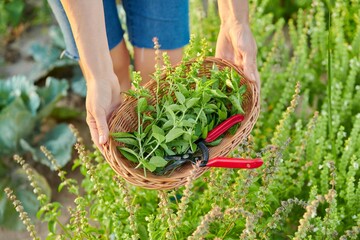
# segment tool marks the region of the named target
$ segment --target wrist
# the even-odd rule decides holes
[[[112,68],[112,62],[110,65],[110,63],[106,65],[100,64],[87,64],[83,62],[81,62],[81,68],[84,75],[87,83],[89,83],[93,84],[97,82],[101,83],[115,81],[113,80],[117,80],[117,78]]]
[[[249,29],[250,31],[250,24],[247,22],[240,22],[235,20],[233,21],[227,20],[229,21],[222,22],[220,26],[220,30],[221,29],[227,33],[229,33],[233,30],[237,30],[242,29],[242,31]]]
[[[232,23],[245,24],[249,24],[249,11],[248,0],[218,0],[219,14],[222,26],[224,24]]]
[[[238,24],[245,25],[249,25],[249,18],[248,13],[244,13],[243,15],[236,14],[232,14],[224,16],[221,16],[220,14],[221,26],[238,25]]]
[[[90,86],[98,86],[107,85],[111,86],[115,84],[118,84],[118,81],[116,76],[115,73],[111,72],[109,73],[97,73],[85,74],[86,82],[87,85]]]

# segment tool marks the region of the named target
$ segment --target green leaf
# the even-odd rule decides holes
[[[154,156],[150,159],[149,163],[157,167],[162,167],[166,166],[168,162],[163,158],[159,156]]]
[[[142,161],[143,166],[147,169],[152,172],[156,170],[156,166],[148,162],[144,161]]]
[[[180,83],[176,83],[176,85],[182,94],[187,95],[189,94],[189,90],[182,84]]]
[[[184,130],[180,128],[175,128],[171,130],[167,133],[166,138],[166,142],[169,142],[174,140],[175,139],[180,137],[184,132]]]
[[[39,142],[36,146],[32,147],[25,139],[21,139],[20,144],[23,149],[32,153],[34,160],[39,162],[53,169],[54,167],[49,160],[45,157],[44,153],[40,150],[40,146],[45,146],[53,155],[58,165],[61,167],[65,166],[71,159],[71,155],[73,147],[76,141],[75,137],[69,128],[67,124],[59,124],[54,128],[50,131],[45,134],[45,135]]]
[[[215,140],[209,143],[206,143],[207,146],[212,146],[210,147],[215,146],[216,146],[220,144],[223,138],[220,137]]]
[[[166,112],[166,116],[167,114],[168,118],[172,120],[173,122],[174,123],[176,119],[176,115],[175,114],[169,106],[165,106]]]
[[[40,106],[41,100],[37,92],[37,88],[34,83],[30,81],[24,76],[14,76],[10,78],[0,82],[0,94],[1,98],[0,103],[0,108],[1,105],[5,106],[11,103],[15,98],[20,97],[23,101],[23,102],[34,116]]]
[[[3,109],[0,113],[0,155],[10,155],[20,150],[19,145],[20,139],[24,138],[28,138],[34,131],[36,123],[35,117],[31,113],[25,105],[20,97],[17,97],[13,102]]]
[[[208,125],[208,120],[204,111],[201,111],[199,115],[199,118],[203,127],[207,125]]]
[[[192,98],[185,101],[187,102],[185,104],[187,108],[191,108],[192,107],[199,102],[200,98]]]
[[[178,101],[180,104],[184,104],[185,102],[185,96],[180,92],[175,92],[176,97]]]
[[[164,157],[165,154],[164,149],[163,149],[160,147],[155,150],[155,155],[157,156]]]
[[[38,90],[38,93],[42,100],[41,107],[40,105],[41,109],[38,113],[38,119],[40,119],[49,116],[52,111],[55,107],[56,103],[64,96],[66,96],[67,92],[69,86],[67,81],[65,80],[58,80],[54,78],[50,77],[46,78],[46,83],[45,87]]]
[[[187,141],[191,141],[192,139],[192,135],[190,133],[186,132],[185,132],[183,136],[183,139]]]
[[[15,195],[17,196],[18,200],[22,202],[24,209],[29,215],[30,217],[34,217],[39,209],[40,205],[35,194],[33,193],[33,189],[30,185],[26,171],[21,168],[16,168],[6,174],[9,177],[4,177],[0,179],[0,185],[3,186],[9,187],[13,190]],[[3,190],[0,194],[0,225],[7,228],[15,230],[24,229],[24,226],[20,219],[18,214],[15,210],[13,205],[11,201],[9,201],[5,195]],[[32,176],[34,181],[41,190],[47,197],[49,200],[51,197],[51,189],[48,183],[45,178],[41,175],[33,168],[33,172]]]
[[[202,103],[205,104],[209,102],[211,100],[212,96],[210,94],[205,91],[203,93],[202,99]]]
[[[113,138],[118,142],[125,143],[125,144],[134,146],[138,147],[139,145],[138,141],[136,139],[132,138],[123,138],[119,137],[121,138]]]
[[[182,122],[182,126],[187,127],[192,127],[190,128],[194,127],[195,123],[196,123],[195,120],[190,118],[191,119],[183,120]]]
[[[63,58],[58,57],[61,56],[63,49],[59,48],[49,45],[44,46],[38,43],[33,43],[28,51],[33,58],[36,62],[32,70],[28,76],[28,79],[33,82],[34,82],[49,75],[49,72],[56,68],[64,67],[69,66],[77,66],[78,62],[65,57]]]
[[[57,224],[55,220],[50,220],[48,223],[48,228],[51,233],[56,233],[56,224]]]
[[[166,129],[170,127],[172,128],[174,125],[174,124],[173,120],[170,120],[166,121],[162,127],[164,129]]]
[[[115,133],[110,133],[111,136],[115,138],[132,138],[136,139],[136,137],[132,134],[128,132],[117,132]]]
[[[227,98],[227,96],[222,92],[218,89],[212,89],[210,90],[213,95],[220,98]]]
[[[176,104],[172,104],[168,106],[169,108],[170,109],[175,112],[183,111],[187,109],[185,108],[184,107],[184,106]]]
[[[118,147],[119,150],[124,157],[133,162],[138,163],[139,161],[138,154],[137,154],[132,150],[128,148],[124,147]]]
[[[160,135],[165,135],[164,130],[159,127],[155,125],[153,125],[152,128],[152,132]]]
[[[166,144],[162,144],[160,145],[163,150],[164,148],[164,152],[165,151],[167,155],[175,155],[175,152],[170,149]]]
[[[160,143],[164,142],[166,140],[165,136],[157,133],[153,133],[153,137]]]
[[[82,116],[83,113],[84,112],[71,107],[64,106],[62,107],[55,107],[51,113],[51,117],[52,117],[58,120],[69,120],[76,119]]]
[[[140,98],[138,99],[137,108],[140,113],[144,112],[147,108],[148,104],[146,99],[142,97],[143,98]]]
[[[202,138],[205,139],[207,137],[209,129],[208,130],[208,126],[206,126],[202,128]]]
[[[233,90],[234,92],[235,90],[235,86],[234,86],[232,81],[230,79],[226,79],[226,86],[227,86]]]
[[[241,105],[241,99],[240,99],[237,97],[233,95],[232,94],[229,98],[230,102],[231,102],[233,107],[237,110],[237,113],[244,113],[244,112]]]
[[[238,93],[241,95],[245,93],[246,91],[246,85],[242,85],[239,89]]]
[[[230,75],[231,81],[233,88],[233,89],[235,92],[239,91],[240,77],[234,69],[231,69]]]

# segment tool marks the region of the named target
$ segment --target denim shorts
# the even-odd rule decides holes
[[[180,48],[186,45],[189,41],[189,4],[188,0],[122,0],[121,2],[126,14],[126,29],[131,43],[134,47],[145,48],[153,48],[154,45],[152,41],[154,37],[158,38],[161,49],[167,50]],[[124,29],[122,29],[116,3],[116,0],[103,0],[106,30],[108,45],[110,50],[122,41],[124,33]],[[69,22],[60,0],[47,0],[60,27],[64,37],[66,48],[64,54],[72,59],[79,60],[79,55]]]

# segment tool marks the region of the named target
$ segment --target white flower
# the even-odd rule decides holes
[[[356,171],[357,170],[359,169],[359,163],[355,162],[354,161],[353,165]]]
[[[311,186],[312,185],[312,181],[310,180],[307,185],[307,186]]]

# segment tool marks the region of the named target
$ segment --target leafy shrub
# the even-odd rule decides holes
[[[261,156],[266,164],[260,169],[252,170],[212,169],[196,181],[191,175],[185,187],[172,191],[158,191],[144,190],[127,184],[116,176],[98,152],[89,152],[85,150],[80,138],[76,146],[80,158],[75,162],[85,177],[81,185],[66,177],[64,171],[58,171],[63,183],[60,188],[66,187],[74,194],[76,206],[70,209],[70,221],[64,224],[57,219],[63,208],[57,203],[47,203],[47,199],[36,190],[43,207],[40,211],[43,220],[49,222],[49,239],[58,237],[68,239],[186,239],[288,239],[358,239],[360,234],[360,158],[360,91],[359,66],[360,24],[354,25],[348,18],[359,19],[359,1],[336,1],[331,14],[333,25],[329,28],[327,24],[327,9],[323,1],[313,0],[312,6],[298,11],[296,22],[291,19],[287,22],[281,19],[272,24],[272,14],[265,14],[264,9],[270,1],[256,1],[258,5],[251,5],[252,26],[259,47],[258,62],[262,80],[262,112],[251,137],[234,151],[233,155],[239,157]],[[37,235],[16,200],[17,208],[32,234]],[[332,79],[327,78],[328,62],[333,70]],[[332,32],[333,41],[327,46],[328,30]],[[193,29],[201,28],[202,21],[197,21]],[[12,190],[6,189],[8,196],[14,200]],[[350,34],[347,29],[357,29]],[[49,160],[54,159],[47,153]],[[82,185],[84,192],[80,191]]]
[[[51,113],[59,99],[66,94],[68,87],[68,83],[64,80],[59,80],[52,78],[48,78],[44,87],[38,87],[24,76],[15,76],[5,80],[0,80],[0,141],[0,157],[1,161],[0,170],[0,176],[2,180],[0,184],[2,188],[9,185],[15,188],[21,199],[27,203],[25,209],[34,214],[39,207],[39,205],[33,195],[31,187],[26,184],[26,175],[24,171],[15,167],[8,161],[9,157],[16,153],[21,154],[28,152],[32,153],[33,159],[50,167],[50,163],[43,161],[44,156],[41,152],[36,150],[39,146],[43,145],[50,149],[57,158],[59,165],[64,166],[71,158],[72,147],[75,140],[66,124],[59,124],[46,133],[42,133],[40,128],[42,124],[43,119]],[[13,228],[19,228],[20,225],[14,219],[14,212],[2,193],[0,197],[1,204],[0,224]],[[46,180],[40,175],[36,173],[36,177],[41,183],[42,188],[46,189],[47,195],[51,192]]]

